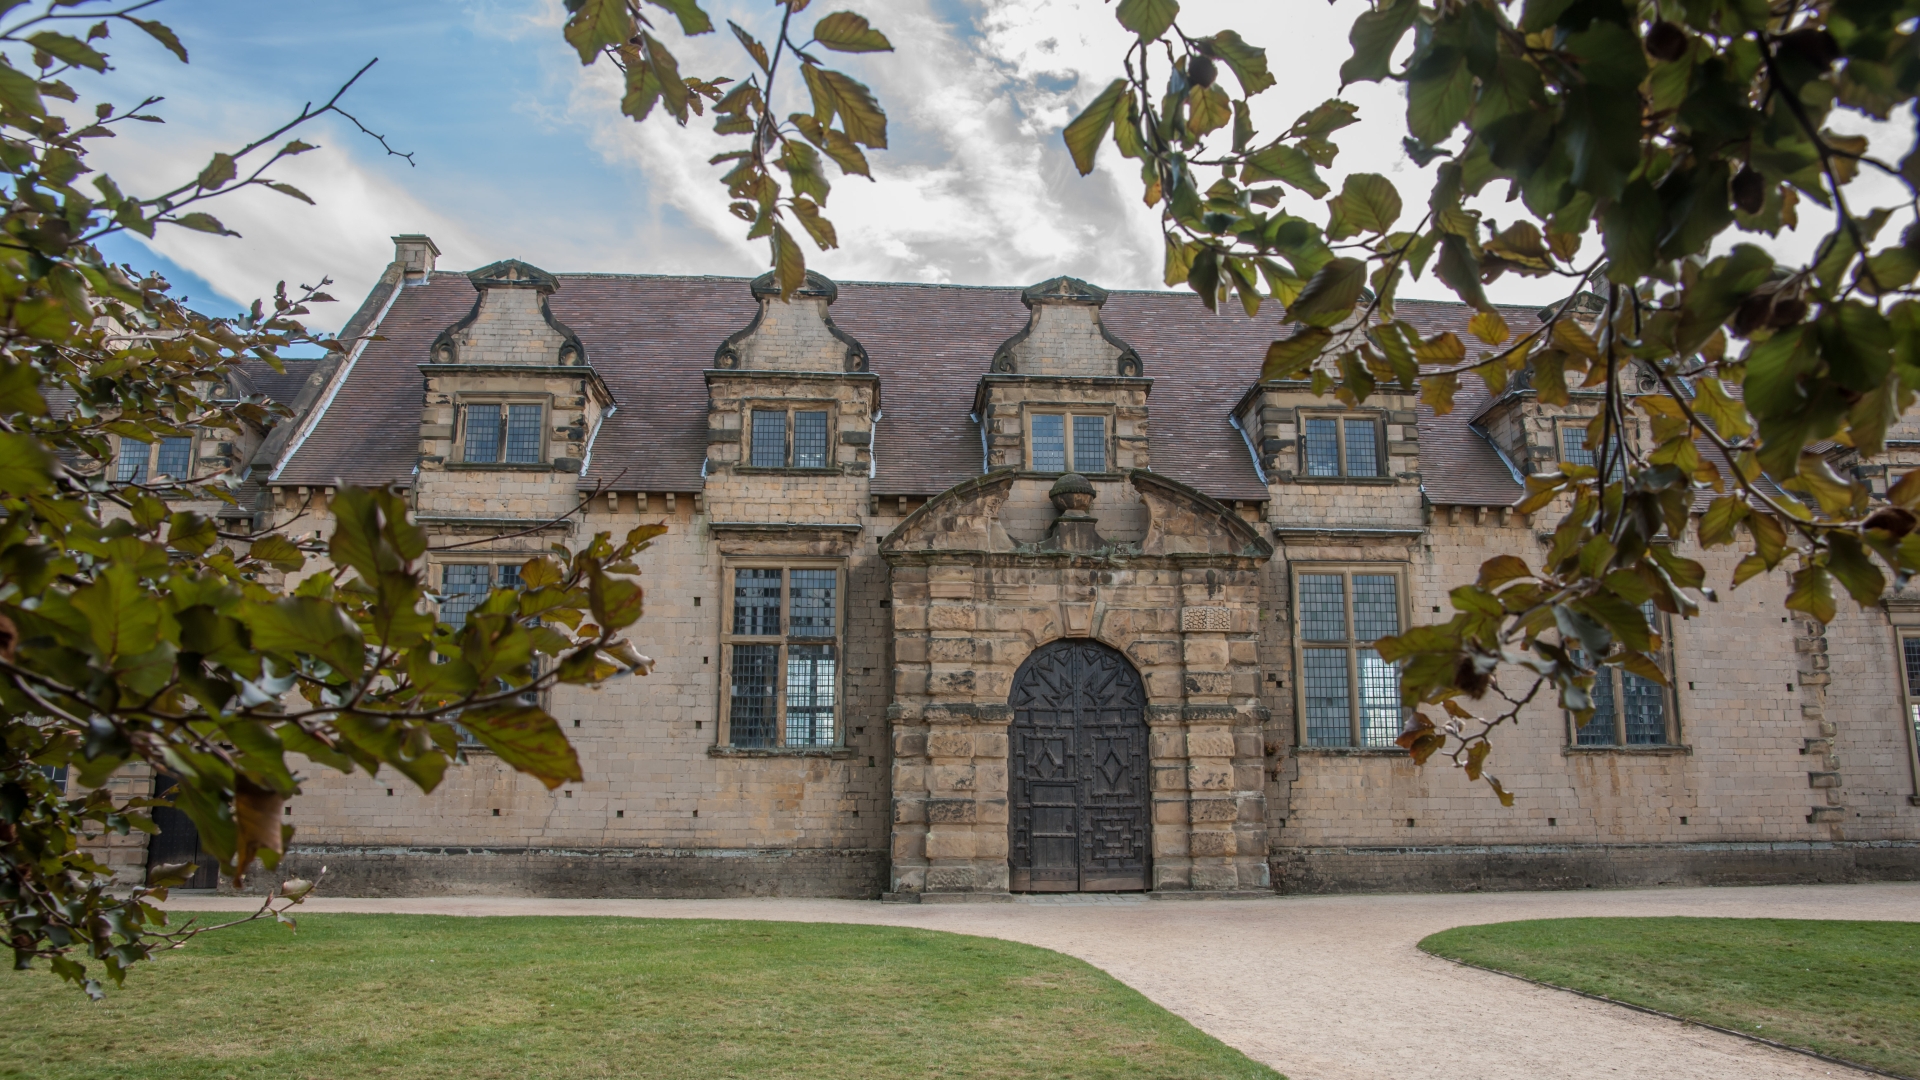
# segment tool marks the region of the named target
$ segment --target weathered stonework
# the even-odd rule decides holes
[[[1006,897],[1012,880],[1014,690],[1023,664],[1054,642],[1097,642],[1122,654],[1143,687],[1149,889],[1185,893],[1547,887],[1920,877],[1920,782],[1900,634],[1920,634],[1920,600],[1907,590],[1864,612],[1849,605],[1822,632],[1785,609],[1782,582],[1762,576],[1668,626],[1670,737],[1664,745],[1579,746],[1569,718],[1543,695],[1498,736],[1490,767],[1519,798],[1509,810],[1441,760],[1418,768],[1398,747],[1307,745],[1299,576],[1342,572],[1392,576],[1402,626],[1450,618],[1449,592],[1496,552],[1538,558],[1561,509],[1513,513],[1519,477],[1559,461],[1562,430],[1592,410],[1587,396],[1550,409],[1523,385],[1470,406],[1446,444],[1413,396],[1387,386],[1351,410],[1294,381],[1227,387],[1215,418],[1249,484],[1221,502],[1164,475],[1192,463],[1165,415],[1149,424],[1149,393],[1182,385],[1138,321],[1122,337],[1103,322],[1121,306],[1096,287],[1062,277],[1023,291],[1025,326],[996,315],[949,400],[970,479],[919,488],[875,481],[908,453],[880,401],[886,319],[816,274],[786,303],[768,280],[732,284],[736,315],[689,351],[686,482],[638,482],[583,467],[609,452],[594,436],[637,405],[629,382],[618,405],[599,369],[623,342],[565,305],[597,285],[508,261],[459,279],[435,270],[431,240],[404,236],[355,333],[376,333],[384,306],[459,286],[401,360],[420,377],[417,456],[395,474],[436,547],[427,573],[457,561],[515,564],[546,548],[662,521],[669,529],[639,561],[648,601],[637,644],[657,668],[595,689],[556,687],[543,702],[579,748],[585,780],[550,792],[477,748],[429,795],[388,774],[345,776],[302,762],[290,873],[327,865],[334,893],[659,896],[831,895],[940,900]],[[836,739],[824,746],[739,746],[725,739],[731,566],[828,565],[840,572]],[[463,462],[459,406],[468,399],[544,403],[543,453],[530,465]],[[341,365],[316,367],[289,423],[256,440],[202,451],[251,460],[262,478],[284,466],[346,379]],[[810,467],[752,465],[754,410],[827,414],[824,458]],[[1036,413],[1101,417],[1106,444],[1100,469],[1035,470],[1030,420]],[[1371,423],[1378,465],[1370,475],[1311,475],[1303,418]],[[305,531],[326,518],[334,481],[311,472],[271,483],[254,512]],[[1454,483],[1464,433],[1507,495],[1473,495]],[[1893,472],[1920,467],[1920,421],[1905,419],[1888,434]],[[1722,581],[1739,554],[1682,547]],[[895,403],[924,400],[931,380],[889,385]],[[112,849],[115,866],[138,873],[138,840]],[[622,453],[652,454],[651,430]],[[1884,493],[1885,473],[1860,474]]]

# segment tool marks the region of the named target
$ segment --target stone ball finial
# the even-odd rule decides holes
[[[1049,492],[1049,498],[1060,512],[1084,515],[1090,507],[1095,495],[1094,489],[1089,481],[1079,473],[1069,472],[1064,474],[1054,483]]]

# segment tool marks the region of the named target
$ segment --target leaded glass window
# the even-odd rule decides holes
[[[1066,416],[1060,414],[1036,414],[1032,419],[1032,466],[1035,471],[1048,472],[1067,472],[1065,429]]]
[[[500,461],[502,406],[498,404],[471,404],[464,407],[465,417],[464,461],[474,463],[496,463]]]
[[[1907,715],[1912,728],[1913,741],[1912,746],[1916,753],[1920,753],[1920,636],[1902,638],[1902,649],[1906,679],[1908,704]],[[1916,779],[1920,781],[1920,774],[1916,774]]]
[[[1384,660],[1372,646],[1377,639],[1401,633],[1401,574],[1362,568],[1316,568],[1298,573],[1295,592],[1301,668],[1300,680],[1304,745],[1332,747],[1388,747],[1400,735],[1402,717],[1398,668]]]
[[[1106,471],[1106,432],[1105,417],[1077,415],[1072,418],[1074,435],[1073,448],[1073,467],[1075,471],[1083,473]]]
[[[177,480],[189,478],[192,472],[192,459],[193,439],[189,437],[167,437],[160,440],[157,447],[155,471],[159,475],[163,475]]]
[[[1374,416],[1343,417],[1307,414],[1301,420],[1303,469],[1305,475],[1311,477],[1377,477],[1382,475],[1380,448],[1380,424]]]
[[[541,436],[543,407],[537,404],[515,404],[508,407],[505,460],[511,464],[537,463],[543,460],[544,445]]]
[[[824,468],[829,464],[827,412],[822,411],[799,411],[794,414],[793,465],[798,468]]]
[[[456,629],[464,627],[467,617],[485,598],[491,590],[494,570],[493,564],[446,564],[443,569],[439,620]]]
[[[1615,666],[1601,666],[1597,671],[1590,695],[1594,705],[1593,715],[1585,725],[1576,725],[1573,744],[1584,747],[1635,746],[1661,746],[1670,743],[1670,698],[1666,687],[1656,681]],[[1650,603],[1641,605],[1643,613],[1656,633],[1662,630],[1662,616]],[[1575,651],[1583,663],[1592,663],[1591,658]]]
[[[1029,417],[1029,459],[1031,469],[1040,472],[1104,473],[1110,469],[1107,416],[1103,414],[1035,413]]]
[[[122,438],[119,445],[119,452],[116,463],[116,478],[119,483],[144,484],[147,478],[147,467],[152,448],[149,444]]]
[[[786,412],[778,410],[756,410],[752,412],[750,464],[755,467],[778,468],[786,465]]]
[[[840,568],[818,566],[736,566],[731,568],[732,610],[724,629],[726,703],[722,711],[728,725],[722,741],[736,747],[813,748],[837,745],[840,729],[838,709]]]

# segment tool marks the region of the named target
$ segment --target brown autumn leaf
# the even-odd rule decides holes
[[[245,871],[260,850],[269,850],[278,853],[284,852],[281,821],[285,797],[278,792],[257,787],[241,779],[237,783],[235,796],[236,854],[234,883],[236,887],[242,885]]]

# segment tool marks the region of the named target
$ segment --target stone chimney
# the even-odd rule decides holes
[[[395,247],[394,264],[400,268],[405,284],[416,284],[424,282],[435,268],[439,250],[430,238],[421,234],[403,234],[391,237]]]

